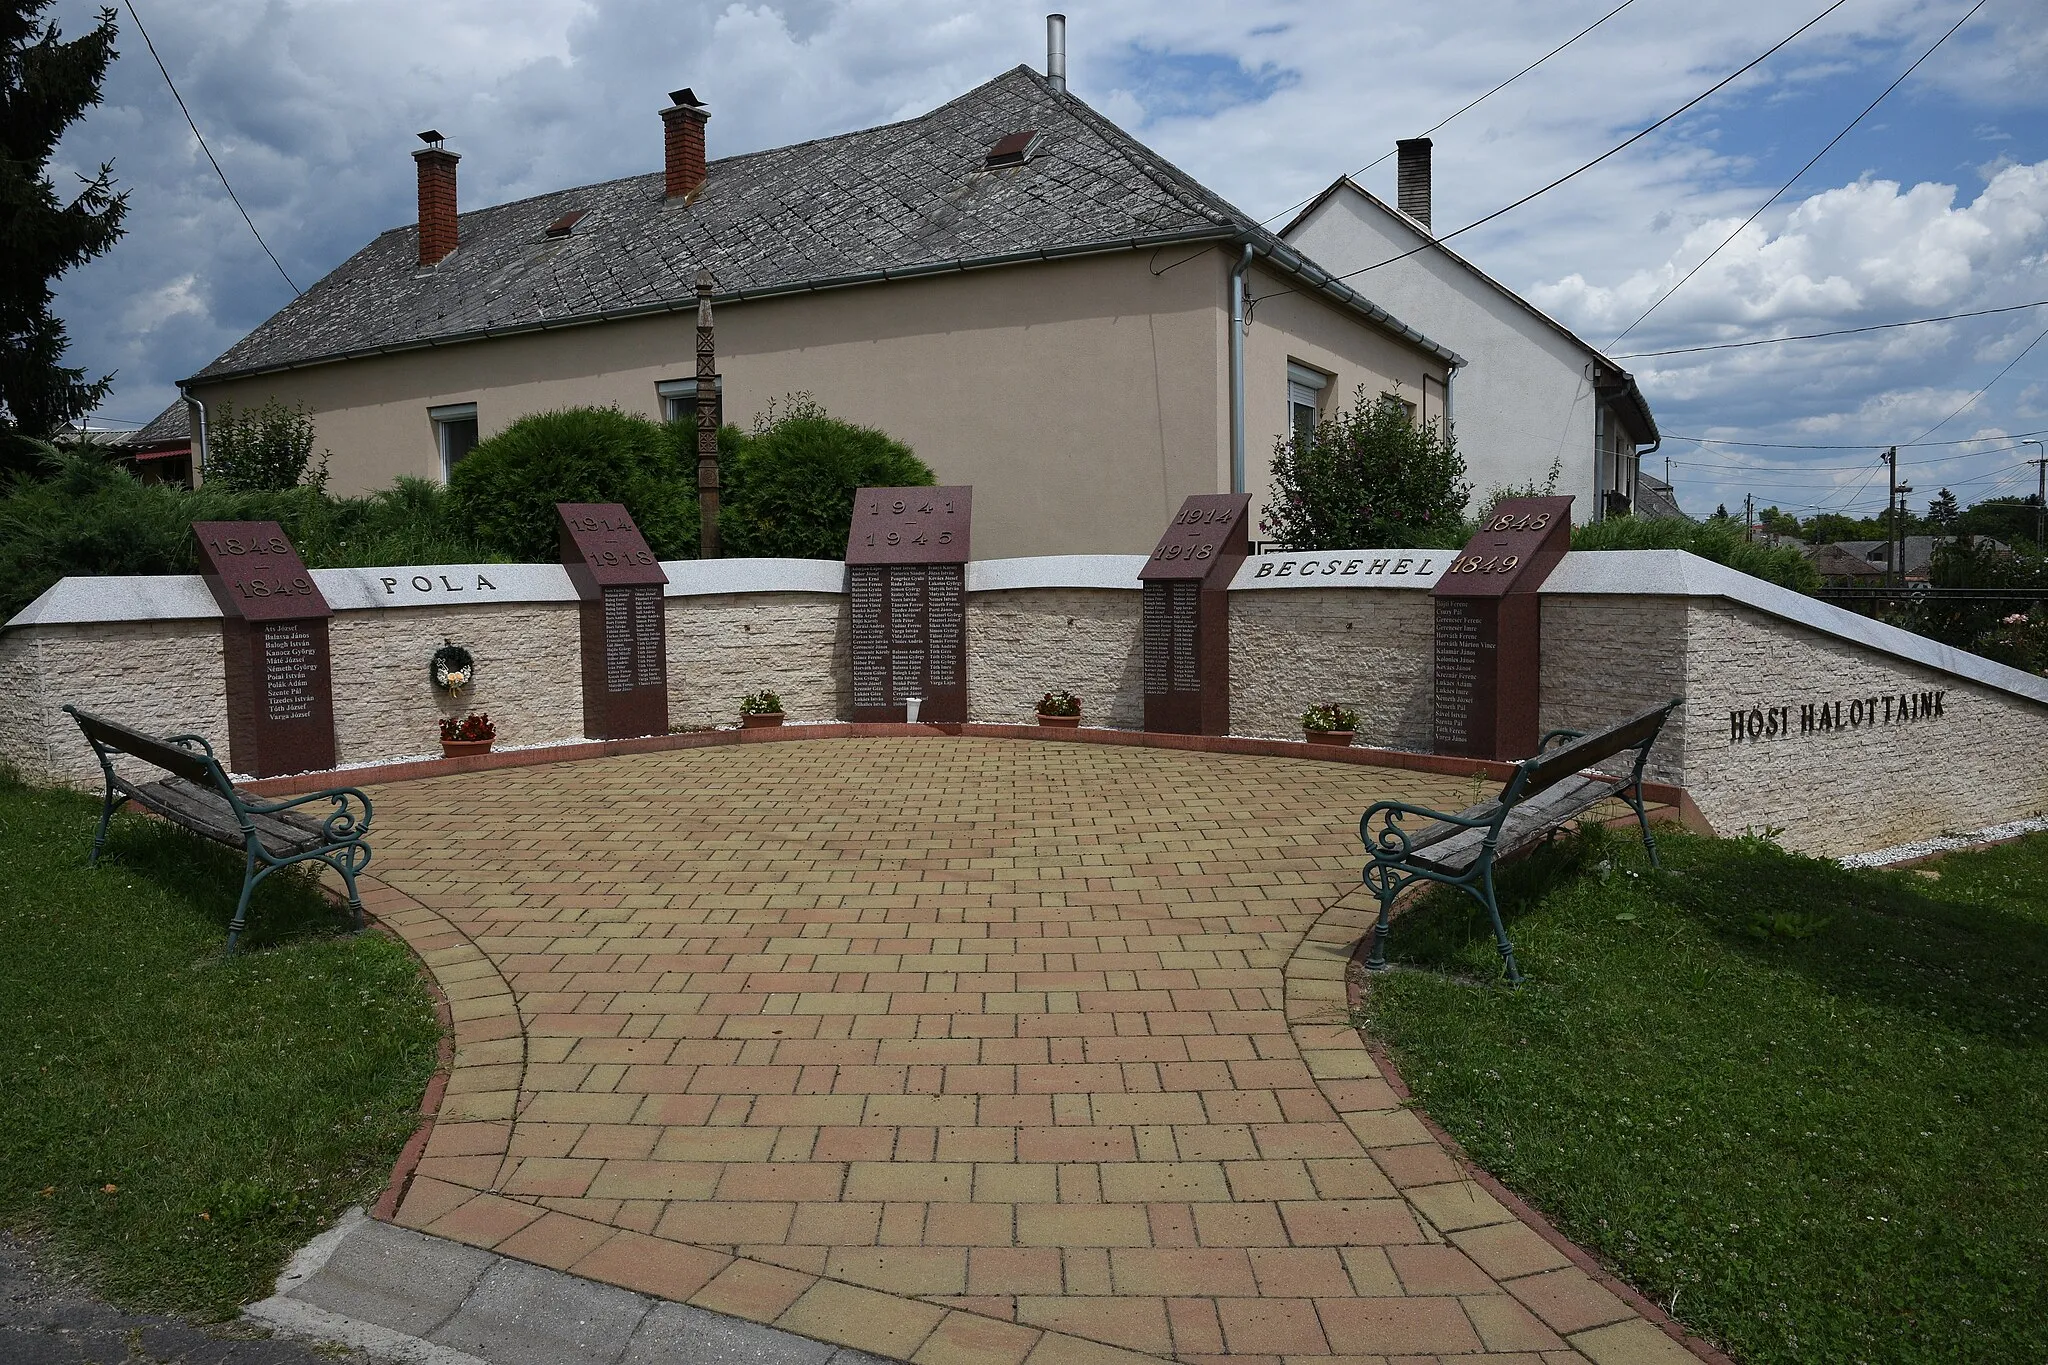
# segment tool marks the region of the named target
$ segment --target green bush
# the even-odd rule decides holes
[[[1272,469],[1272,500],[1260,521],[1261,537],[1286,550],[1324,550],[1369,547],[1457,547],[1469,535],[1463,514],[1472,489],[1451,428],[1444,422],[1417,423],[1404,402],[1390,392],[1371,397],[1361,384],[1352,410],[1339,410],[1322,419],[1306,442],[1286,436],[1276,443]]]
[[[221,403],[208,428],[208,456],[204,474],[205,482],[225,491],[282,491],[305,485],[324,490],[330,453],[323,452],[316,464],[313,457],[314,427],[310,414],[303,406],[287,407],[273,398],[256,410],[237,410],[230,402]]]
[[[781,416],[771,406],[750,435],[732,430],[730,445],[722,440],[721,549],[726,556],[840,559],[845,555],[855,491],[861,487],[932,486],[935,475],[906,445],[877,430],[834,419],[804,395],[793,395]]]
[[[1647,519],[1630,516],[1617,516],[1575,527],[1570,544],[1574,550],[1680,549],[1796,591],[1809,592],[1821,586],[1820,577],[1810,562],[1796,548],[1763,546],[1745,540],[1738,528],[1717,518],[1702,524],[1675,517]]]
[[[456,530],[448,511],[448,495],[437,483],[403,478],[395,488],[360,498],[334,499],[309,486],[266,492],[232,491],[210,481],[197,491],[166,484],[146,484],[94,453],[58,452],[45,447],[44,477],[16,482],[0,501],[0,622],[11,617],[64,576],[195,573],[200,566],[190,527],[195,520],[276,520],[310,568],[474,562],[495,557]]]
[[[667,430],[659,423],[613,409],[582,407],[531,414],[477,445],[452,473],[450,491],[454,523],[481,544],[517,562],[551,562],[559,559],[558,502],[624,504],[658,559],[694,558],[699,531],[694,458],[682,459],[680,433]]]

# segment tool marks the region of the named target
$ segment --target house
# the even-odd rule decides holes
[[[189,409],[185,402],[178,400],[141,428],[124,434],[109,447],[108,454],[130,469],[145,482],[189,485],[192,480],[192,445]]]
[[[420,221],[385,232],[182,386],[198,411],[278,400],[310,410],[336,493],[363,493],[406,473],[441,478],[473,445],[524,414],[566,405],[605,404],[659,418],[695,413],[695,282],[700,267],[714,275],[720,408],[740,424],[784,394],[807,391],[836,416],[878,427],[907,442],[944,482],[975,486],[975,555],[1146,551],[1186,494],[1246,490],[1263,506],[1274,442],[1289,429],[1290,396],[1307,388],[1317,409],[1360,385],[1403,395],[1424,419],[1440,415],[1457,354],[1391,315],[1126,134],[1052,79],[1020,66],[916,119],[765,151],[706,161],[707,107],[686,88],[662,111],[663,170],[458,214],[455,154],[434,133],[416,153]],[[1245,297],[1262,298],[1249,322],[1234,326]]]
[[[1883,568],[1837,544],[1824,544],[1805,547],[1805,556],[1827,585],[1838,587],[1868,587],[1880,584],[1884,576]]]
[[[1475,487],[1543,486],[1554,463],[1560,472],[1556,492],[1576,495],[1575,516],[1583,521],[1633,509],[1640,494],[1639,461],[1661,443],[1655,420],[1633,377],[1589,344],[1433,236],[1431,228],[1431,140],[1420,138],[1398,142],[1398,206],[1390,206],[1346,176],[1334,182],[1283,228],[1281,236],[1381,304],[1460,352],[1471,368],[1458,371],[1447,405]]]
[[[1900,559],[1904,582],[1929,582],[1936,549],[1949,537],[1927,535],[1908,535],[1901,538]],[[1837,542],[1834,548],[1873,567],[1882,576],[1890,560],[1891,546],[1886,540]],[[1987,537],[1976,537],[1976,545],[2010,553],[2011,546]]]

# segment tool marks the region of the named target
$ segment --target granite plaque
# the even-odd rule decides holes
[[[563,504],[558,504],[562,558],[580,599],[579,624],[585,735],[607,739],[663,734],[668,732],[664,572],[625,508],[617,504]]]
[[[1433,588],[1435,608],[1433,731],[1435,753],[1516,761],[1534,753],[1538,738],[1540,687],[1540,603],[1536,592],[1569,547],[1571,497],[1508,499],[1494,506],[1480,530],[1454,559]]]
[[[228,708],[228,766],[233,772],[261,777],[332,768],[336,762],[328,625],[331,609],[277,522],[194,522],[206,584],[223,610],[223,650]]]
[[[1248,554],[1248,494],[1189,495],[1160,538],[1139,576],[1143,584],[1142,623],[1144,713],[1146,730],[1175,733],[1228,734],[1229,725],[1229,639],[1228,588]]]
[[[971,523],[971,486],[860,489],[856,495],[847,552],[852,638],[853,721],[862,722],[905,721],[907,698],[920,697],[920,721],[964,722],[968,714],[964,584]]]

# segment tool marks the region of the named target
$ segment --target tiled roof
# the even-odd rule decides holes
[[[181,398],[176,400],[143,427],[124,435],[120,444],[130,447],[143,447],[191,440],[189,411],[186,402]]]
[[[703,191],[689,204],[667,204],[660,172],[571,189],[460,215],[459,248],[431,270],[417,268],[417,225],[388,230],[194,377],[208,379],[398,349],[692,305],[698,268],[709,266],[723,300],[894,275],[1170,240],[1251,240],[1275,268],[1447,360],[1454,356],[1341,285],[1223,200],[1028,68],[1017,67],[921,118],[712,162]],[[1029,128],[1041,134],[1025,165],[984,170],[985,153],[1001,137]],[[578,209],[586,211],[566,237],[545,237],[547,225]]]

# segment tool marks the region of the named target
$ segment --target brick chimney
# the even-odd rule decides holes
[[[428,146],[414,153],[417,167],[418,193],[418,261],[422,268],[432,267],[455,250],[458,244],[457,169],[459,155],[444,148],[442,134],[434,129],[417,134]]]
[[[1428,137],[1397,140],[1397,208],[1426,227],[1431,225],[1431,162],[1432,142]]]
[[[705,126],[710,116],[707,109],[688,87],[671,92],[672,106],[660,111],[664,124],[665,170],[665,196],[670,199],[693,200],[707,179]]]

